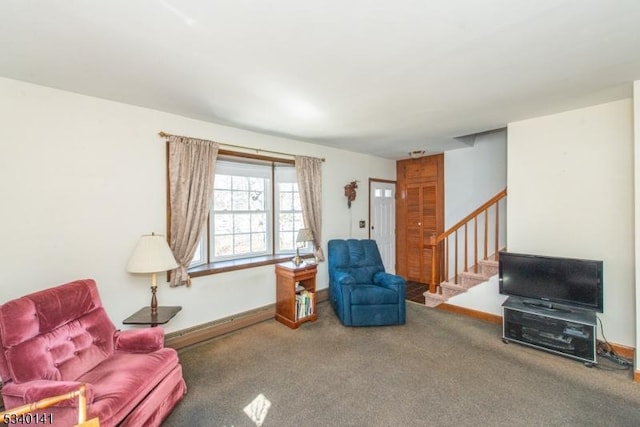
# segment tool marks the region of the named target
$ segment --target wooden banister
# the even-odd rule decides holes
[[[495,207],[494,246],[494,256],[497,257],[499,242],[499,203],[507,194],[507,189],[505,188],[447,230],[439,235],[432,235],[425,247],[431,251],[431,280],[429,284],[429,292],[436,293],[441,282],[448,279],[450,262],[449,257],[449,248],[448,237],[453,236],[455,240],[454,245],[454,283],[458,283],[458,232],[463,228],[464,249],[463,247],[464,272],[468,271],[469,232],[468,227],[473,220],[473,264],[474,272],[478,272],[477,268],[479,263],[478,254],[478,217],[484,214],[484,226],[483,259],[488,260],[489,242],[489,236],[488,213],[491,208]]]
[[[17,407],[0,413],[0,420],[11,420],[41,409],[45,409],[58,403],[78,397],[78,422],[77,426],[90,427],[99,427],[99,420],[96,418],[86,421],[87,412],[86,391],[86,385],[82,384],[78,389],[70,392],[42,399],[38,401]],[[54,420],[44,420],[43,424],[51,424]]]
[[[503,198],[507,196],[507,191],[508,190],[504,189],[475,210],[446,231],[436,237],[440,241],[447,237],[470,221],[478,216],[485,211],[494,204]]]

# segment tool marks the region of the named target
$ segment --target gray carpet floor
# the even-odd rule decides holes
[[[188,393],[165,422],[165,426],[516,426],[640,426],[640,384],[633,383],[631,370],[612,370],[617,367],[605,359],[595,368],[587,368],[581,362],[513,343],[502,343],[501,326],[407,302],[407,324],[399,327],[348,328],[341,325],[328,303],[318,304],[319,319],[292,331],[274,319],[180,351]]]

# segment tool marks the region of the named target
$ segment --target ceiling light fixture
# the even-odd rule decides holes
[[[411,158],[413,159],[417,159],[423,157],[426,153],[426,151],[424,150],[413,150],[415,151],[411,151],[408,153]]]

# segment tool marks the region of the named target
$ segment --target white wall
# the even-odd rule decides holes
[[[359,229],[356,221],[367,218],[368,207],[366,185],[369,177],[395,180],[395,162],[388,160],[227,127],[156,111],[0,78],[0,116],[2,120],[0,167],[0,191],[2,207],[0,211],[0,264],[3,273],[0,291],[0,302],[75,279],[88,277],[96,279],[105,307],[118,328],[121,321],[142,306],[150,304],[149,277],[125,273],[125,265],[140,235],[153,231],[166,233],[165,191],[165,143],[156,133],[163,131],[263,149],[327,158],[323,168],[323,241],[333,238],[367,238],[367,228]],[[159,287],[158,296],[160,305],[182,305],[183,309],[166,327],[167,331],[179,330],[270,304],[275,302],[274,266],[266,266],[194,279],[192,287],[170,288],[164,283]],[[349,211],[343,191],[344,184],[357,179],[364,185]],[[327,287],[326,262],[319,267],[318,288]]]
[[[505,128],[496,131],[478,135],[473,147],[449,151],[445,153],[445,229],[449,228],[501,191],[507,187],[507,132]],[[479,311],[501,315],[501,307],[504,297],[498,294],[497,280],[492,280],[482,285],[478,285],[467,292],[451,298],[447,303]],[[499,247],[503,248],[506,243],[506,229],[501,227]],[[500,218],[506,219],[506,201],[502,200],[500,204]],[[483,222],[479,221],[479,240],[483,242]],[[491,228],[496,221],[491,214],[488,219]],[[479,243],[479,250],[482,250],[483,243]],[[459,258],[463,258],[463,251],[460,251]],[[490,247],[489,254],[495,252]],[[474,256],[469,251],[469,257]],[[458,264],[463,265],[461,259]],[[451,246],[451,257],[453,251]],[[484,253],[478,256],[483,257]]]
[[[508,124],[508,209],[507,245],[510,251],[536,254],[604,260],[604,314],[599,315],[603,323],[606,338],[613,343],[631,346],[635,345],[634,268],[633,119],[631,99],[627,99],[590,107]]]
[[[445,172],[445,230],[452,226],[492,197],[507,187],[507,133],[505,128],[491,132],[481,134],[476,137],[475,143],[472,147],[453,150],[446,152],[444,156]]]

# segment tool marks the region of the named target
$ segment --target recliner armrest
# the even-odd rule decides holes
[[[342,285],[351,285],[356,283],[355,278],[351,275],[349,273],[343,272],[335,272],[335,279],[337,284]]]
[[[155,327],[155,328],[121,330],[116,331],[114,335],[114,347],[115,351],[119,351],[131,353],[148,353],[164,348],[164,329]]]
[[[75,381],[36,380],[18,384],[11,382],[3,385],[3,395],[12,396],[22,399],[24,404],[28,404],[36,402],[43,399],[77,391],[83,383]],[[78,408],[78,398],[72,398],[53,405],[59,407],[67,407]],[[85,383],[86,388],[85,393],[87,404],[93,403],[94,397],[94,391],[92,385]]]
[[[384,272],[378,272],[373,276],[373,280],[374,284],[381,286],[398,290],[399,287],[406,285],[406,280],[401,276],[388,273]]]

